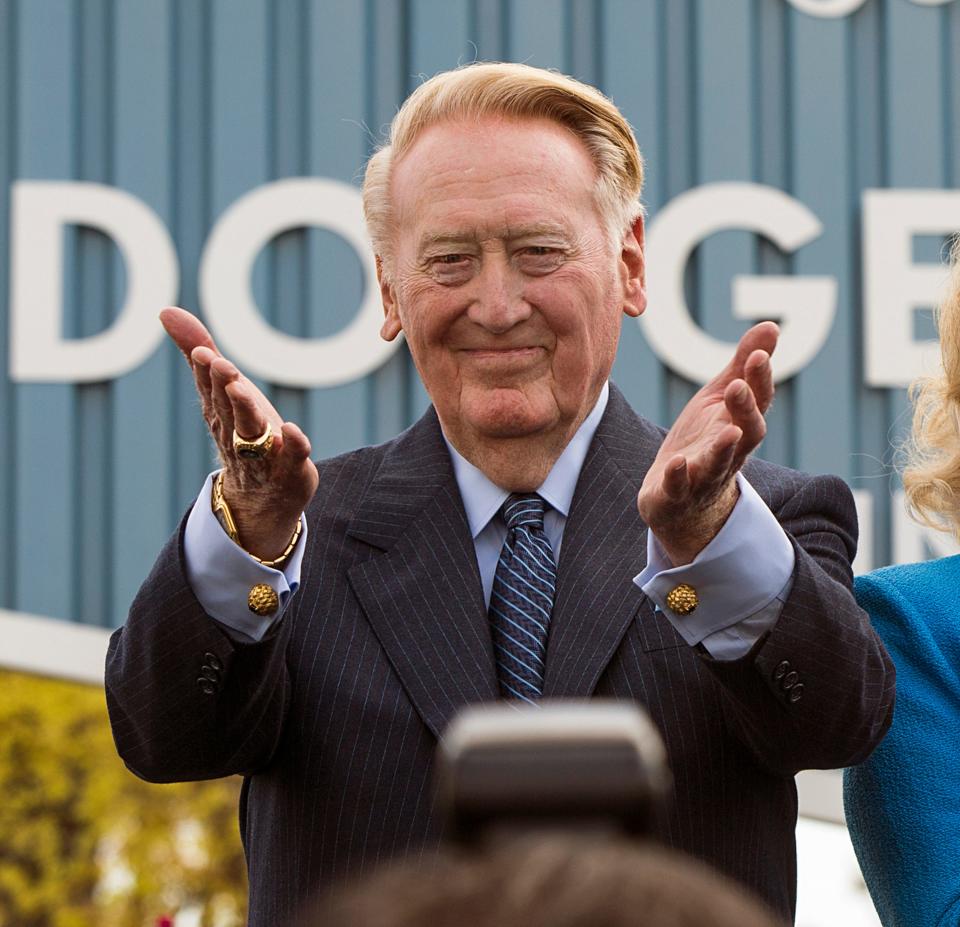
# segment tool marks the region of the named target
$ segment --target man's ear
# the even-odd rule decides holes
[[[644,221],[642,215],[637,217],[630,229],[624,235],[621,253],[621,268],[623,276],[624,294],[624,311],[627,316],[638,317],[644,312],[647,304],[645,278],[644,233]]]
[[[375,259],[377,276],[385,317],[380,332],[381,338],[386,341],[392,341],[399,335],[402,330],[395,294],[393,287],[384,273],[382,256],[376,255]]]

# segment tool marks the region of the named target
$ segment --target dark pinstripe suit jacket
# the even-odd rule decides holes
[[[274,633],[259,644],[238,644],[202,612],[185,578],[179,534],[168,543],[133,605],[127,623],[112,638],[107,663],[107,696],[117,747],[132,771],[155,782],[246,775],[240,815],[251,880],[250,923],[259,927],[282,925],[305,897],[323,883],[437,842],[440,826],[429,782],[437,736],[460,706],[497,697],[495,668],[475,553],[447,451],[432,409],[418,424],[384,446],[362,449],[320,464],[320,489],[308,512],[310,531],[301,589]],[[666,842],[701,857],[754,889],[788,917],[794,908],[796,795],[792,775],[803,767],[839,767],[864,758],[883,735],[891,717],[894,672],[884,651],[850,592],[856,520],[849,491],[837,478],[812,478],[755,460],[746,473],[793,540],[797,554],[794,587],[777,625],[746,659],[721,664],[687,646],[631,580],[645,559],[645,527],[637,515],[636,492],[662,438],[662,431],[636,416],[615,388],[583,467],[565,530],[547,655],[545,697],[610,696],[636,700],[648,710],[664,734],[676,782],[676,799],[663,834]],[[802,698],[793,702],[778,680],[785,662],[800,676]],[[214,667],[215,686],[197,685],[203,666]]]

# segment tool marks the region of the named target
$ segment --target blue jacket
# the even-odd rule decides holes
[[[884,927],[956,927],[960,922],[960,555],[936,561],[882,569],[856,580],[857,601],[868,611],[897,669],[897,697],[893,724],[884,741],[866,761],[845,771],[844,796],[849,831],[870,891]]]

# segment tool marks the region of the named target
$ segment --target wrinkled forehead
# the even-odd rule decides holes
[[[390,193],[396,231],[404,235],[430,227],[428,235],[450,235],[462,228],[501,230],[539,225],[559,228],[569,224],[571,212],[579,215],[594,208],[596,169],[584,145],[569,129],[546,119],[525,120],[489,118],[478,120],[439,123],[424,130],[393,168]]]

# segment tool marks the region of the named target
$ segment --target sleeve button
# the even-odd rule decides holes
[[[214,667],[204,664],[201,670],[201,676],[214,683],[218,683],[220,679],[220,675]]]
[[[202,692],[207,695],[212,695],[216,690],[215,684],[209,679],[203,676],[202,676],[197,679],[197,684]]]
[[[773,679],[778,681],[784,677],[790,669],[790,665],[789,661],[784,660],[777,665],[773,672]]]
[[[781,682],[781,686],[785,691],[795,687],[798,681],[799,677],[798,673],[795,671],[791,671],[784,676]]]
[[[804,685],[800,683],[789,689],[789,701],[792,703],[796,703],[803,697]]]
[[[222,663],[218,656],[215,654],[209,652],[204,654],[204,662],[218,672],[222,669]]]

